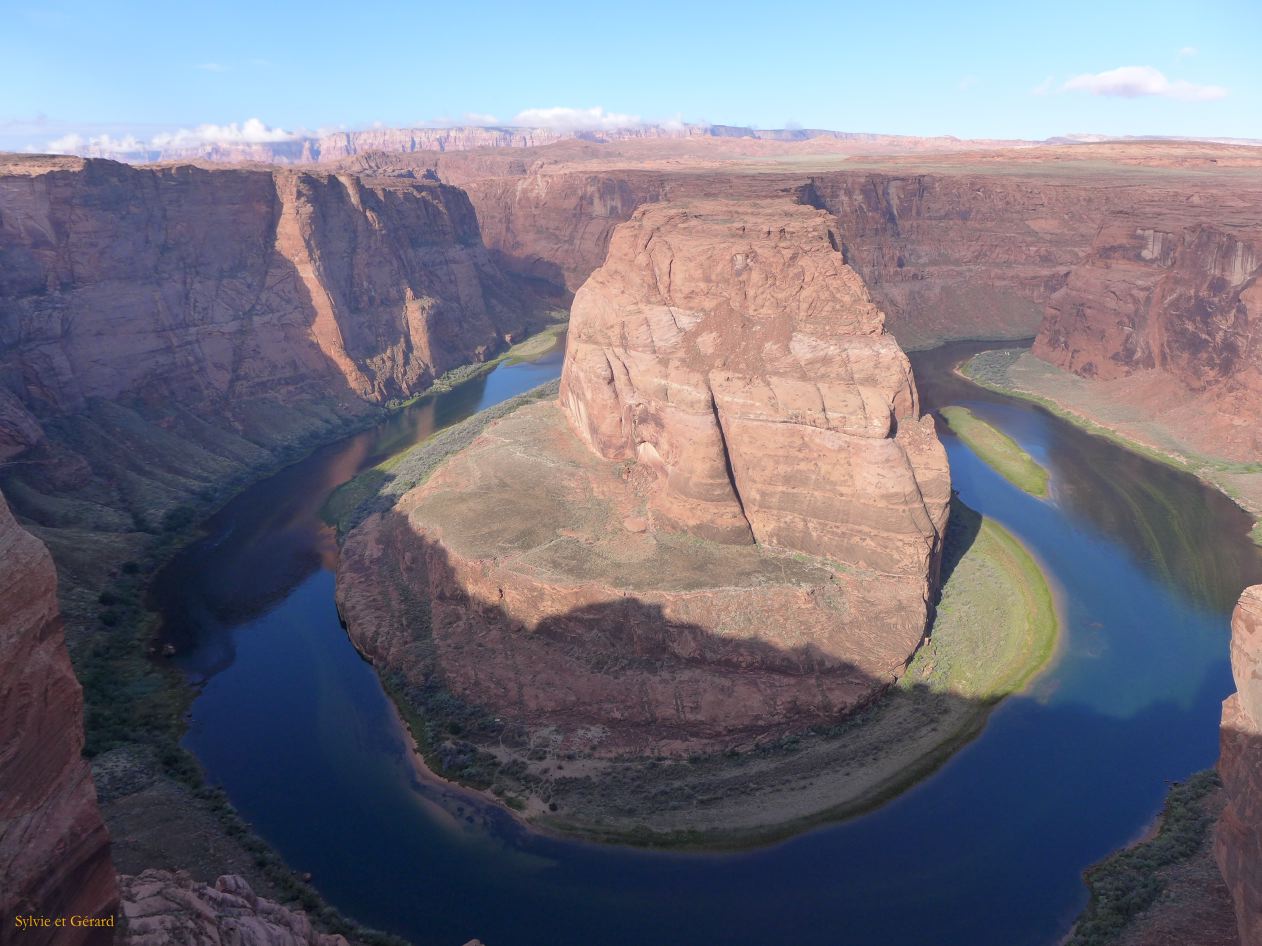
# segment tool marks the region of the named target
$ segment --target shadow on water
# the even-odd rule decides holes
[[[206,537],[187,548],[163,569],[153,587],[153,600],[163,619],[162,637],[184,655],[181,664],[194,678],[202,679],[233,663],[231,629],[249,622],[288,597],[305,579],[322,570],[331,570],[337,554],[336,534],[320,516],[325,499],[340,485],[442,429],[558,376],[566,342],[563,333],[549,351],[533,361],[498,368],[442,393],[424,398],[391,416],[376,427],[327,446],[243,492],[206,523]]]
[[[950,375],[950,365],[976,346],[957,346],[915,359],[927,405],[962,402],[1015,438],[1051,470],[1051,500],[1037,500],[1013,488],[944,431],[955,484],[963,502],[1004,524],[1034,552],[1057,588],[1063,637],[1054,664],[1023,693],[996,708],[984,732],[927,780],[870,814],[763,849],[733,854],[680,854],[605,847],[547,837],[525,830],[507,815],[419,774],[394,708],[339,626],[319,507],[348,468],[371,466],[372,446],[341,445],[256,487],[218,517],[208,538],[161,576],[167,625],[191,644],[184,666],[206,682],[194,707],[188,744],[246,817],[339,908],[367,923],[402,933],[420,944],[457,944],[475,936],[493,944],[693,942],[1032,946],[1056,942],[1085,902],[1081,870],[1137,835],[1160,808],[1166,785],[1214,762],[1219,703],[1231,688],[1226,652],[1228,606],[1245,584],[1262,579],[1262,565],[1234,506],[1195,482],[1084,434],[1031,405],[990,394]],[[248,559],[247,608],[233,580],[238,555]],[[1211,558],[1189,576],[1195,554]]]

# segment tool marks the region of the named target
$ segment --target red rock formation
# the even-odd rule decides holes
[[[575,289],[602,263],[611,230],[645,202],[706,196],[759,198],[789,194],[834,214],[843,251],[889,319],[888,327],[905,344],[918,346],[952,338],[1026,337],[1037,333],[1048,301],[1064,286],[1069,271],[1086,258],[1103,222],[1123,210],[1143,213],[1146,227],[1214,223],[1246,212],[1258,189],[1243,192],[1239,168],[1257,169],[1258,149],[1193,144],[1084,146],[872,159],[855,168],[791,165],[770,152],[762,164],[734,169],[720,154],[697,149],[676,153],[667,142],[646,142],[631,146],[562,145],[516,152],[453,153],[426,159],[425,165],[469,191],[489,246],[503,253],[506,264]],[[359,159],[380,172],[407,167],[410,161],[381,155]]]
[[[1218,767],[1228,801],[1217,829],[1215,850],[1217,861],[1234,899],[1241,946],[1262,945],[1262,584],[1245,590],[1232,618],[1231,660],[1238,691],[1224,702],[1221,735],[1221,753]]]
[[[234,946],[348,946],[348,940],[340,935],[317,932],[304,912],[292,910],[256,895],[244,879],[235,875],[220,876],[213,885],[196,882],[187,873],[156,870],[147,870],[137,876],[122,877],[123,900],[118,946],[219,946],[230,943]]]
[[[0,322],[0,450],[9,455],[39,439],[37,418],[79,409],[90,399],[158,399],[209,409],[254,397],[382,399],[408,396],[447,369],[482,357],[528,330],[535,305],[523,287],[498,269],[484,249],[471,205],[460,190],[434,182],[400,179],[372,183],[350,175],[170,167],[139,170],[112,162],[13,157],[0,166]]]
[[[494,162],[472,155],[454,155],[432,162],[440,175],[466,189],[476,208],[487,245],[500,252],[507,267],[575,289],[603,262],[610,235],[638,206],[658,200],[741,195],[754,199],[789,194],[835,215],[837,235],[848,263],[860,273],[877,303],[889,314],[889,328],[911,345],[965,337],[1027,337],[1037,332],[1045,304],[1089,246],[1103,208],[1118,199],[1087,182],[1051,187],[1039,180],[1014,180],[963,169],[956,173],[790,172],[771,164],[762,174],[735,176],[723,168],[675,170],[652,165],[584,169],[595,156],[558,152],[535,164]],[[379,169],[390,160],[372,161]]]
[[[51,557],[39,541],[18,526],[0,496],[0,920],[0,944],[72,944],[110,942],[110,932],[79,927],[16,930],[14,918],[19,915],[55,918],[112,916],[118,900],[116,881],[109,856],[109,839],[99,811],[89,767],[81,755],[83,744],[83,702],[65,646],[56,598],[56,578]]]
[[[883,572],[924,578],[930,575],[949,490],[946,462],[929,418],[921,421],[910,367],[858,277],[842,260],[830,216],[802,205],[708,202],[647,206],[616,232],[607,260],[575,297],[560,397],[579,436],[607,460],[638,460],[660,478],[649,507],[662,526],[722,541],[749,540]]]
[[[1114,216],[1100,230],[1086,259],[1072,270],[1066,286],[1053,297],[1033,352],[1040,357],[1086,378],[1109,380],[1131,378],[1148,383],[1160,377],[1170,393],[1165,406],[1181,405],[1168,419],[1173,429],[1207,452],[1248,461],[1262,455],[1262,252],[1262,220],[1237,213],[1194,210],[1160,215],[1130,213]]]
[[[607,261],[576,296],[559,407],[550,403],[522,409],[497,423],[404,496],[390,514],[372,516],[347,537],[339,563],[338,604],[357,647],[419,685],[437,677],[463,700],[490,708],[564,749],[609,756],[714,750],[841,716],[889,686],[921,640],[949,491],[947,461],[929,420],[920,420],[909,367],[856,276],[841,260],[827,214],[787,201],[759,204],[732,201],[648,206],[616,232]],[[411,597],[425,588],[423,609]]]

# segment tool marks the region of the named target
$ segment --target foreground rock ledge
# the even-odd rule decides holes
[[[524,725],[535,748],[595,755],[672,754],[723,749],[847,714],[894,682],[923,637],[949,495],[947,463],[930,421],[920,419],[910,368],[857,277],[843,262],[826,214],[795,204],[708,203],[642,209],[614,235],[608,260],[576,296],[560,402],[529,406],[495,423],[386,513],[372,515],[346,538],[339,570],[339,605],[356,644],[375,661]]]
[[[1232,617],[1231,662],[1238,691],[1223,703],[1221,735],[1221,753],[1218,765],[1227,801],[1217,828],[1215,850],[1218,863],[1234,899],[1241,946],[1262,946],[1262,584],[1246,588]]]

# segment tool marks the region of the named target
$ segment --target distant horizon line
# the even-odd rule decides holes
[[[822,139],[859,142],[938,141],[967,146],[971,144],[1022,147],[1081,144],[1130,143],[1147,141],[1262,146],[1262,138],[1159,134],[1112,134],[1093,132],[1072,132],[1040,138],[964,137],[958,135],[855,131],[793,125],[771,128],[713,122],[641,121],[630,116],[617,116],[618,121],[592,125],[577,123],[495,123],[484,121],[398,125],[371,124],[353,128],[286,129],[267,125],[255,118],[223,125],[205,124],[139,138],[134,134],[84,135],[72,132],[47,142],[45,146],[27,145],[10,153],[65,155],[136,162],[146,162],[230,154],[266,156],[274,160],[316,160],[340,138],[357,153],[361,150],[352,139],[382,134],[407,136],[432,143],[434,147],[418,146],[417,139],[401,152],[540,147],[568,140],[608,143],[633,141],[639,138],[684,138],[751,139],[790,144]],[[523,136],[530,140],[460,144],[434,141],[451,135],[476,135]]]

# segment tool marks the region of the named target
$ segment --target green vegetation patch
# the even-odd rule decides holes
[[[557,397],[559,390],[559,380],[554,380],[485,410],[463,421],[439,431],[421,443],[377,465],[344,484],[332,493],[320,512],[325,521],[336,526],[341,533],[347,532],[372,513],[389,510],[405,492],[426,481],[443,460],[467,446],[491,423],[530,403]]]
[[[940,412],[963,442],[985,462],[1011,483],[1026,492],[1037,497],[1045,497],[1048,493],[1048,472],[1029,455],[1014,439],[978,417],[966,408],[958,406],[944,407]]]
[[[1049,660],[1056,646],[1058,622],[1052,594],[1040,567],[1023,545],[1001,525],[954,501],[944,555],[944,570],[948,575],[937,607],[931,635],[914,657],[899,685],[904,688],[925,688],[934,693],[948,693],[986,707],[1020,690]]]
[[[1087,871],[1085,877],[1090,893],[1090,901],[1065,946],[1105,946],[1114,942],[1132,920],[1156,901],[1167,885],[1160,871],[1195,856],[1209,841],[1214,817],[1206,805],[1207,798],[1222,786],[1216,772],[1208,769],[1172,786],[1160,818],[1160,826],[1155,836],[1116,853]]]
[[[388,402],[387,407],[393,410],[413,404],[425,398],[450,391],[461,384],[488,373],[501,364],[513,365],[536,360],[549,352],[556,344],[558,337],[568,330],[568,313],[560,309],[549,314],[552,321],[545,327],[516,344],[506,351],[486,361],[462,365],[448,371],[436,379],[431,386],[424,391],[407,399],[396,399]]]
[[[1009,397],[1015,397],[1036,404],[1056,416],[1071,423],[1090,434],[1103,438],[1125,449],[1180,471],[1188,472],[1221,491],[1240,504],[1241,498],[1227,478],[1233,476],[1252,476],[1262,474],[1262,463],[1233,461],[1205,455],[1180,447],[1160,449],[1138,441],[1066,407],[1052,397],[1025,389],[1014,382],[1011,372],[1028,352],[1024,349],[1004,349],[981,352],[960,366],[959,374],[981,387]],[[1045,372],[1068,375],[1049,364],[1041,363]]]

